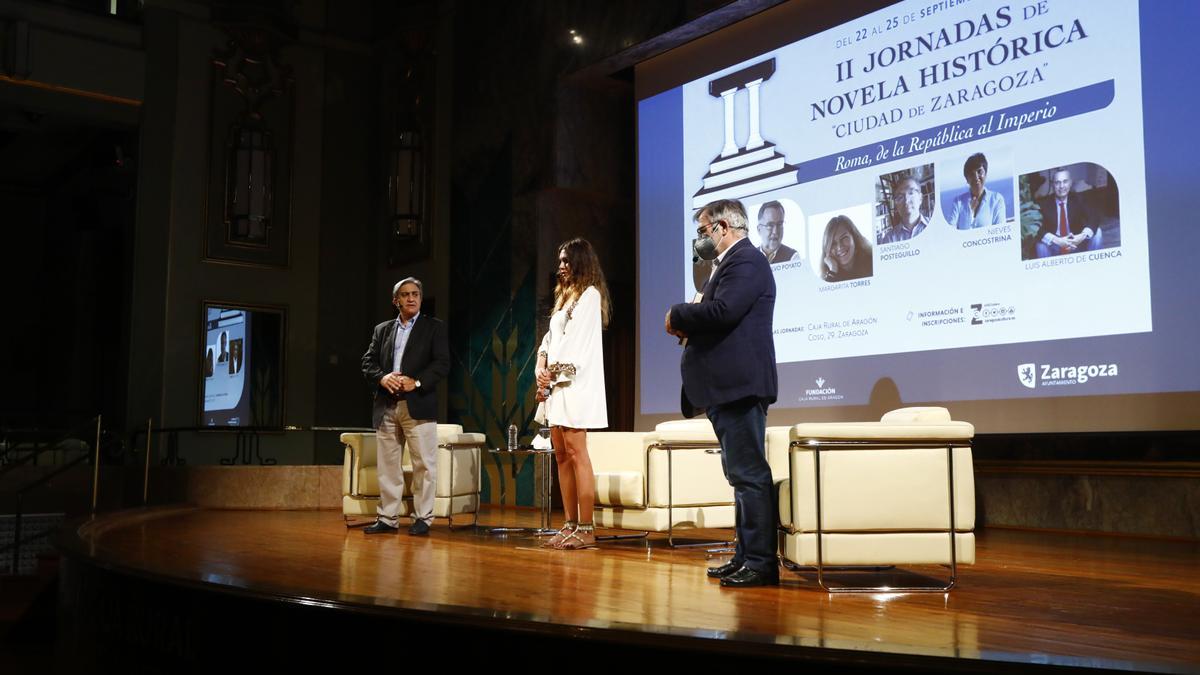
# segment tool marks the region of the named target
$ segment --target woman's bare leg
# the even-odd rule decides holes
[[[579,518],[578,503],[576,493],[576,471],[572,459],[572,455],[568,447],[568,441],[565,440],[566,432],[575,430],[566,429],[555,425],[551,430],[551,435],[557,467],[561,495],[563,503],[565,519],[569,521],[578,522]]]
[[[566,463],[572,473],[572,491],[576,499],[576,510],[579,526],[573,533],[558,544],[557,548],[568,550],[595,547],[593,517],[595,494],[595,480],[586,442],[586,430],[565,428],[561,432]],[[567,494],[564,489],[563,494],[564,504],[567,499]],[[564,472],[560,468],[560,476]]]

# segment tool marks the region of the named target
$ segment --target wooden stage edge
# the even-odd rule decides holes
[[[537,549],[537,539],[489,534],[488,526],[534,526],[536,512],[486,507],[478,526],[451,530],[439,519],[429,537],[366,534],[346,527],[337,511],[237,511],[184,507],[160,507],[107,514],[75,524],[60,534],[59,653],[87,672],[106,672],[137,663],[149,670],[209,671],[228,666],[231,644],[252,644],[260,658],[273,664],[307,662],[319,645],[362,666],[404,644],[429,644],[456,665],[586,663],[602,658],[606,667],[647,667],[646,658],[669,657],[673,665],[738,666],[761,662],[836,666],[842,671],[1026,672],[1031,669],[1200,672],[1200,544],[1004,531],[977,532],[977,565],[959,567],[959,587],[947,594],[825,594],[816,586],[814,573],[781,571],[780,587],[732,590],[706,578],[704,549],[671,549],[662,535],[602,544],[598,551],[562,552]],[[887,571],[894,585],[947,572],[942,567]],[[698,536],[718,538],[727,531],[696,531]]]

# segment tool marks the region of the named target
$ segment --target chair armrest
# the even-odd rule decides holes
[[[791,441],[790,431],[792,427],[782,426],[775,426],[766,428],[766,457],[771,470],[773,481],[777,483],[789,476],[789,449]]]
[[[880,421],[884,423],[928,423],[933,424],[951,422],[950,412],[945,407],[907,407],[890,411],[884,414]]]
[[[941,423],[898,423],[876,422],[832,423],[808,423],[798,424],[791,428],[790,436],[791,441],[824,440],[873,440],[950,441],[968,442],[974,435],[974,427],[970,423],[958,421],[950,421]]]
[[[343,495],[360,495],[360,478],[363,467],[368,466],[375,466],[377,457],[374,434],[370,433],[353,432],[340,434],[340,439],[345,447],[343,467]]]
[[[481,433],[467,432],[461,432],[452,436],[448,436],[443,442],[457,446],[477,446],[481,447],[486,445],[487,440],[485,435]]]
[[[644,476],[645,472],[645,439],[647,434],[640,432],[588,432],[587,437],[589,456],[595,473],[635,472]]]
[[[348,444],[344,446],[344,456],[342,478],[342,494],[343,496],[356,494],[356,480],[357,472],[355,469],[356,459],[356,451]]]

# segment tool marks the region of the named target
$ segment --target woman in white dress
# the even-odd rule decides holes
[[[586,443],[586,430],[608,427],[602,351],[601,330],[609,321],[610,303],[608,289],[594,250],[588,241],[577,237],[560,246],[554,310],[548,331],[539,348],[536,373],[539,407],[535,419],[550,426],[566,520],[562,528],[542,546],[571,550],[595,547],[593,518],[595,481]]]

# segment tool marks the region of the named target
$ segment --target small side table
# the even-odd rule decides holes
[[[529,534],[533,536],[541,536],[557,534],[557,529],[552,528],[551,513],[551,500],[553,475],[551,459],[554,453],[552,449],[538,450],[526,445],[511,451],[505,448],[489,448],[488,453],[495,455],[531,455],[535,457],[536,467],[541,472],[541,478],[535,486],[541,505],[539,527],[493,527],[488,530],[489,534]],[[507,480],[501,470],[500,475],[500,486],[501,504],[506,500]]]

